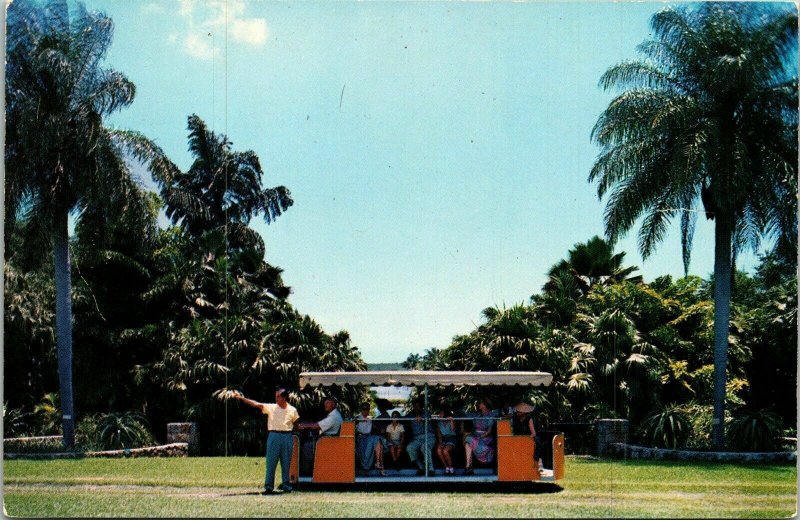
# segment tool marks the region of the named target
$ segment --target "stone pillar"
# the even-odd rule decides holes
[[[193,454],[197,453],[198,447],[198,432],[197,423],[167,423],[167,444],[176,443],[188,443],[188,448],[189,454]]]
[[[628,440],[629,426],[629,421],[626,419],[599,419],[597,422],[597,452],[598,456],[612,455],[613,451],[612,445],[616,443],[623,443],[627,444]]]

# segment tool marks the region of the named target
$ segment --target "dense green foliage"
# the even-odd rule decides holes
[[[591,137],[602,148],[588,179],[597,182],[598,197],[608,196],[604,218],[607,235],[613,243],[640,222],[639,248],[644,258],[652,254],[667,232],[671,220],[680,217],[684,270],[688,270],[698,206],[715,225],[714,264],[714,416],[713,435],[715,447],[723,449],[731,291],[737,253],[748,247],[755,251],[765,237],[777,240],[777,250],[794,260],[797,249],[797,145],[798,141],[797,10],[788,6],[734,2],[704,2],[689,6],[663,8],[651,18],[652,37],[637,48],[644,59],[621,63],[609,69],[601,78],[602,88],[623,90],[598,118]]]
[[[195,161],[183,173],[154,143],[134,132],[105,129],[101,117],[132,103],[136,87],[120,73],[101,67],[113,33],[113,22],[106,16],[78,6],[71,12],[63,1],[19,0],[9,8],[9,63],[6,87],[7,113],[5,248],[5,415],[16,434],[61,433],[60,413],[72,414],[73,382],[70,373],[74,369],[74,397],[81,437],[87,445],[128,446],[149,442],[148,426],[159,440],[164,440],[167,422],[198,421],[202,450],[215,453],[259,449],[260,418],[218,398],[226,388],[244,389],[249,396],[266,402],[277,384],[296,389],[300,370],[362,370],[366,367],[346,332],[327,335],[312,318],[299,313],[286,301],[292,290],[282,282],[281,269],[265,262],[265,241],[248,224],[259,215],[269,224],[294,204],[287,187],[263,187],[264,172],[254,151],[236,152],[226,136],[213,133],[197,115],[188,117],[188,144]],[[135,162],[148,169],[159,189],[159,194],[147,192],[131,172]],[[319,408],[322,393],[294,394],[293,399],[305,414]],[[345,410],[362,397],[359,391],[338,392]],[[74,236],[67,237],[67,214],[75,216]],[[161,229],[157,221],[163,211],[173,225]],[[243,426],[228,438],[229,424]],[[56,263],[47,261],[55,247]],[[54,305],[60,293],[65,304]],[[66,391],[69,403],[59,402]]]
[[[266,262],[267,243],[249,224],[254,217],[271,224],[294,204],[285,186],[265,187],[260,159],[252,150],[236,151],[227,136],[214,133],[197,114],[188,116],[188,147],[194,161],[183,172],[152,142],[136,132],[107,129],[102,118],[133,103],[136,87],[119,72],[102,67],[114,30],[110,18],[78,6],[70,12],[65,1],[16,0],[9,6],[6,130],[4,313],[5,434],[47,436],[72,428],[60,419],[75,407],[78,437],[88,446],[133,446],[164,439],[168,422],[198,421],[202,453],[260,453],[264,418],[224,399],[233,388],[261,401],[271,400],[273,388],[285,385],[305,418],[318,412],[323,390],[299,392],[298,373],[310,370],[364,370],[366,366],[347,332],[326,333],[313,319],[292,308],[281,268]],[[605,224],[613,240],[644,216],[640,243],[643,253],[650,254],[679,208],[693,210],[701,202],[706,213],[729,226],[726,258],[766,237],[775,243],[754,274],[720,271],[709,279],[660,277],[647,283],[610,243],[598,237],[579,243],[551,268],[547,284],[528,301],[508,308],[485,308],[483,323],[446,347],[408,356],[404,367],[440,370],[546,370],[554,375],[552,390],[526,393],[511,388],[492,395],[497,406],[528,398],[538,404],[542,422],[590,422],[601,417],[629,417],[641,443],[710,448],[715,367],[725,368],[726,422],[736,449],[776,449],[776,436],[794,425],[797,342],[796,227],[796,79],[788,77],[781,60],[796,51],[796,36],[786,32],[796,19],[784,12],[719,5],[684,11],[663,10],[652,20],[659,39],[640,48],[654,62],[621,64],[604,75],[604,86],[632,87],[613,101],[593,133],[604,150],[592,173],[602,195],[611,194]],[[712,349],[719,332],[720,289],[730,286],[731,308],[724,311],[724,364]],[[345,413],[367,396],[362,389],[333,389]],[[687,265],[695,212],[680,214]],[[436,395],[459,406],[477,394],[459,387]],[[133,166],[141,166],[153,176],[158,193],[146,191]],[[735,104],[733,132],[719,118],[731,115],[729,103]],[[733,164],[717,152],[736,148]]]
[[[625,281],[593,285],[585,290],[566,289],[575,276],[555,269],[541,294],[534,295],[529,304],[484,309],[484,322],[468,335],[456,336],[446,349],[431,349],[423,356],[409,356],[405,366],[427,369],[466,370],[541,370],[553,373],[554,383],[547,391],[491,390],[497,406],[524,398],[539,405],[539,416],[544,423],[589,422],[605,417],[628,417],[635,441],[650,445],[707,449],[711,447],[711,409],[713,382],[713,307],[707,282],[693,276],[675,280],[666,275],[649,283]],[[796,281],[793,268],[775,269],[775,255],[766,255],[754,276],[739,271],[734,299],[728,371],[727,400],[730,410],[725,419],[731,429],[733,449],[776,449],[775,438],[796,423],[795,381],[797,346],[796,313]],[[477,395],[473,389],[457,389],[440,395],[458,405]]]

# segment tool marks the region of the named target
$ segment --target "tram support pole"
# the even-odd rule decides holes
[[[425,476],[428,477],[429,465],[429,421],[428,398],[428,385],[429,384],[425,383],[424,388],[424,399],[425,407],[424,411],[425,429],[425,450],[424,454],[425,472]]]

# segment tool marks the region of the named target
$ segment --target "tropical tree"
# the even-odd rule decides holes
[[[193,237],[200,237],[211,232],[224,236],[230,250],[252,247],[263,257],[265,249],[262,237],[248,226],[252,217],[262,213],[266,222],[270,223],[293,204],[289,190],[283,186],[264,189],[262,185],[263,172],[258,158],[254,151],[236,152],[231,149],[232,144],[225,135],[216,135],[196,114],[188,117],[189,151],[195,156],[189,171],[175,175],[173,187],[175,197],[167,203],[167,216]]]
[[[51,239],[53,248],[56,310],[55,317],[60,396],[62,405],[64,445],[74,446],[74,421],[72,378],[72,289],[68,217],[73,213],[79,222],[84,210],[98,204],[120,203],[124,209],[128,197],[137,187],[125,158],[132,157],[145,163],[164,185],[175,169],[158,148],[138,134],[108,130],[103,124],[104,117],[130,104],[134,100],[135,87],[124,75],[101,65],[113,35],[113,21],[104,14],[88,11],[78,4],[71,17],[65,0],[54,0],[43,6],[31,0],[18,0],[8,6],[6,100],[6,218],[37,224]]]
[[[4,267],[4,383],[6,391],[5,395],[11,408],[30,407],[45,393],[48,386],[56,381],[54,348],[55,340],[54,319],[52,305],[54,290],[52,276],[36,271],[24,273],[18,270],[14,264],[7,262]]]
[[[544,287],[545,291],[549,290],[552,286],[558,284],[561,280],[556,281],[561,273],[569,273],[575,278],[575,282],[585,294],[595,284],[611,285],[626,280],[636,284],[642,281],[642,276],[632,274],[639,269],[635,266],[623,266],[625,252],[614,253],[613,245],[598,236],[594,236],[585,243],[577,243],[568,252],[567,258],[552,266],[549,272],[550,281]]]
[[[421,356],[417,353],[411,353],[407,356],[406,360],[401,363],[402,367],[408,370],[418,370],[420,366],[422,360]]]
[[[620,63],[606,71],[599,82],[602,87],[624,89],[602,113],[592,132],[592,139],[603,148],[588,178],[598,183],[598,197],[609,195],[604,217],[607,236],[612,243],[629,231],[640,217],[639,248],[644,258],[651,255],[665,234],[672,219],[680,216],[684,267],[688,271],[697,206],[701,203],[706,217],[715,221],[714,306],[714,448],[724,449],[724,415],[732,266],[738,251],[758,245],[765,236],[796,247],[797,135],[797,14],[794,8],[764,4],[708,2],[680,9],[666,8],[653,15],[650,23],[655,36],[638,47],[645,60]]]

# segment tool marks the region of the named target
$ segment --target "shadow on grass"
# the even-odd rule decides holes
[[[556,493],[560,492],[564,489],[557,484],[547,483],[475,482],[394,482],[380,483],[371,482],[367,483],[331,484],[322,484],[306,483],[296,486],[296,490],[303,493],[310,492],[329,492],[333,491],[348,492],[365,492],[369,491],[378,492],[401,493],[413,492],[420,493],[481,493],[486,494],[490,493],[507,494],[533,494]]]
[[[252,492],[244,492],[224,493],[220,494],[217,496],[224,497],[233,497],[256,496],[261,496],[261,492],[259,491],[254,491]],[[273,496],[277,496],[277,493],[276,495]]]

